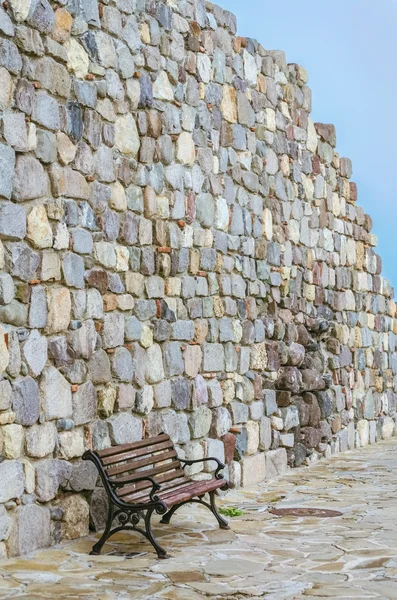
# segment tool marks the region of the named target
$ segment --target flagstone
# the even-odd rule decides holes
[[[327,598],[371,600],[377,598],[397,600],[397,594],[391,584],[397,576],[395,502],[397,472],[389,467],[395,451],[394,441],[383,441],[374,449],[369,446],[346,455],[332,458],[311,468],[284,474],[279,480],[246,490],[235,490],[219,499],[219,505],[243,510],[243,515],[230,518],[231,530],[223,531],[218,529],[210,512],[202,507],[184,507],[175,518],[175,523],[165,527],[155,522],[154,531],[173,557],[166,561],[158,561],[144,538],[127,532],[119,532],[105,546],[103,556],[92,556],[88,553],[99,534],[62,544],[50,550],[39,550],[24,558],[0,562],[0,593],[12,593],[13,599],[90,598],[111,600],[128,596],[132,600],[167,598],[171,600],[197,600],[204,597],[225,598],[255,598],[264,597],[268,600],[322,599]],[[325,518],[287,516],[279,517],[268,512],[270,506],[289,507],[334,508],[344,513],[341,517]],[[318,497],[318,489],[324,489],[323,500]]]

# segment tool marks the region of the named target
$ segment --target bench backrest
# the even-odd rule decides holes
[[[116,446],[96,452],[100,459],[106,474],[112,481],[121,482],[145,476],[150,476],[158,483],[162,485],[162,490],[171,488],[184,483],[187,479],[182,468],[175,449],[174,444],[167,433],[129,444]],[[152,487],[150,480],[136,483],[130,483],[118,489],[116,493],[123,501],[137,503],[147,501],[149,492]]]

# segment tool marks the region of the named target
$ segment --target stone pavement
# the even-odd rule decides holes
[[[319,599],[328,598],[369,600],[376,599],[397,600],[397,440],[391,440],[322,461],[313,467],[291,471],[277,481],[250,490],[230,491],[221,502],[225,507],[242,508],[243,516],[231,518],[231,531],[221,531],[216,528],[211,514],[198,505],[177,513],[171,526],[155,526],[157,536],[173,557],[164,561],[158,560],[145,540],[124,534],[105,546],[107,555],[95,558],[87,554],[95,536],[65,543],[54,548],[35,552],[28,557],[0,562],[0,598],[43,600],[47,598],[90,599],[100,600],[137,599],[199,600],[205,597],[224,599],[263,598],[267,600]],[[269,513],[268,508],[303,507],[334,509],[343,512],[342,516],[329,518],[278,516]],[[140,553],[132,558],[125,556],[135,552]]]

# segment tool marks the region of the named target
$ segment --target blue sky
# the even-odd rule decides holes
[[[378,252],[383,259],[383,273],[397,290],[397,262],[393,254],[397,251],[397,209],[396,205],[397,171],[397,78],[396,74],[397,42],[397,0],[333,0],[329,2],[314,0],[218,0],[219,4],[238,16],[238,34],[256,39],[267,49],[283,49],[286,53],[288,62],[297,63],[306,68],[309,74],[309,84],[313,93],[313,120],[325,123],[334,123],[337,134],[337,150],[341,156],[348,156],[353,162],[353,179],[358,185],[358,202],[371,217],[374,224],[373,231],[379,238]]]

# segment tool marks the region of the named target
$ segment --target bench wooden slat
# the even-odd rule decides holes
[[[192,483],[193,482],[184,475],[177,479],[173,479],[161,485],[161,494],[168,490],[183,488]],[[149,502],[149,498],[146,494],[145,490],[134,496],[134,502]]]
[[[164,442],[149,446],[139,449],[125,452],[102,459],[103,465],[107,468],[111,465],[128,460],[134,459],[140,457],[171,448],[173,448],[173,442],[170,440]]]
[[[119,489],[117,494],[122,500],[126,501],[126,497],[128,497],[129,501],[133,501],[135,503],[141,502],[142,498],[146,498],[148,503],[149,501],[150,503],[149,494],[151,487],[144,482],[141,482],[134,487],[133,485]],[[183,481],[184,475],[180,469],[176,474],[172,473],[166,473],[162,476],[156,477],[156,481],[163,486],[163,484],[171,479],[174,480],[175,476],[179,481]]]
[[[107,469],[107,474],[111,477],[122,473],[131,472],[131,475],[135,475],[137,470],[149,466],[156,464],[161,462],[168,461],[177,457],[177,452],[171,449],[164,452],[150,456],[141,460],[135,460],[129,461],[121,465]]]
[[[183,478],[171,489],[165,491],[166,486],[162,484],[162,489],[158,494],[161,500],[163,500],[168,507],[172,506],[188,499],[203,495],[207,492],[212,491],[221,487],[227,483],[223,480],[195,481]],[[141,495],[131,494],[133,495],[123,498],[123,500],[136,503],[145,503],[150,502],[150,497],[141,492]]]
[[[97,452],[98,456],[102,459],[104,457],[115,455],[119,454],[119,453],[144,447],[165,441],[169,440],[170,438],[168,434],[161,434],[152,438],[146,439],[141,440],[133,443],[120,445],[111,447]]]
[[[156,480],[161,486],[162,491],[185,483],[192,483],[186,476],[182,468],[177,473],[177,478],[172,474],[167,473],[156,478]],[[149,497],[147,494],[147,488],[143,488],[132,493],[128,497],[129,501],[132,501],[136,503],[139,503],[143,501],[148,502],[150,501]],[[125,498],[122,499],[126,500]]]
[[[222,487],[226,484],[226,480],[211,479],[213,480],[196,482],[192,486],[188,486],[181,488],[177,488],[172,492],[164,494],[159,494],[161,499],[166,503],[168,507],[172,507],[174,505],[202,495],[208,492],[213,491]]]
[[[179,461],[175,461],[161,466],[139,472],[133,475],[137,478],[142,477],[154,477],[155,481],[159,483],[159,478],[154,476],[162,473],[169,472],[172,474],[172,472],[181,471]],[[124,488],[119,488],[118,495],[121,496],[127,494],[126,490],[134,490],[146,487],[151,489],[152,485],[150,481],[143,481],[136,484],[132,482],[127,484]],[[129,477],[124,477],[122,478],[117,478],[116,481],[122,483],[122,480],[129,480]],[[176,474],[172,476],[176,478]],[[140,485],[140,488],[136,487]]]

